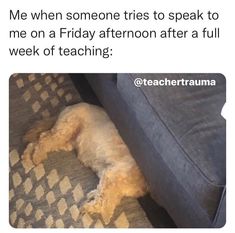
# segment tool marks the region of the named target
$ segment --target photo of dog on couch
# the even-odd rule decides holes
[[[9,79],[9,93],[10,153],[9,162],[9,223],[16,228],[162,228],[174,228],[179,227],[202,228],[221,227],[225,224],[226,200],[226,123],[221,113],[226,100],[226,81],[223,75],[219,74],[99,74],[14,74]]]

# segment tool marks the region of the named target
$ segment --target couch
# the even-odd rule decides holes
[[[219,74],[84,74],[87,80],[118,129],[120,133],[140,167],[149,185],[151,195],[156,202],[165,208],[178,227],[221,227],[225,224],[226,198],[226,130],[225,121],[221,114],[221,110],[226,100],[226,81],[223,75]],[[216,86],[146,86],[136,87],[133,82],[137,78],[150,80],[173,79],[177,80],[182,79],[196,80],[201,79],[216,80]]]

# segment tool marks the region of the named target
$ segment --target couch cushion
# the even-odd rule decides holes
[[[225,142],[226,138],[225,127],[225,121],[220,114],[222,108],[225,101],[225,80],[223,76],[218,74],[208,74],[204,75],[198,74],[186,74],[182,75],[174,74],[119,74],[117,80],[117,87],[122,97],[135,114],[135,117],[143,130],[146,136],[172,172],[175,176],[177,180],[192,197],[207,213],[213,222],[219,203],[221,194],[225,184]],[[216,79],[216,86],[209,87],[187,86],[169,86],[163,87],[143,86],[140,88],[135,87],[133,82],[135,78],[143,78],[157,80],[166,78],[171,79]]]

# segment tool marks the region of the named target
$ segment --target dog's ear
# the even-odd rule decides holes
[[[23,142],[26,143],[36,142],[38,140],[41,133],[51,129],[55,123],[57,119],[57,117],[49,117],[51,118],[46,118],[42,120],[36,121],[33,125],[26,133],[23,137]]]

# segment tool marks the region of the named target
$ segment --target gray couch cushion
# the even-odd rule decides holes
[[[96,94],[117,127],[121,135],[128,146],[143,172],[149,184],[152,197],[161,205],[166,209],[179,227],[221,227],[225,222],[225,189],[224,185],[211,185],[211,191],[205,190],[197,191],[199,198],[193,192],[191,188],[186,185],[188,179],[187,174],[181,178],[169,164],[164,153],[160,154],[157,148],[147,134],[146,129],[140,122],[139,116],[131,101],[127,98],[125,99],[121,89],[120,81],[124,82],[129,80],[120,80],[117,82],[117,74],[85,74]],[[198,201],[207,195],[209,199],[215,199],[211,203],[212,208],[207,208],[208,205],[203,205]],[[225,97],[225,87],[223,83],[221,95],[218,99],[221,101],[221,105],[213,105],[218,107],[217,113],[223,104]],[[144,104],[138,98],[144,95],[140,92],[133,101],[137,100]],[[119,78],[124,77],[128,79],[134,79],[128,75],[119,75]],[[199,183],[198,176],[194,176],[193,182]],[[135,91],[137,90],[132,88],[126,89],[127,92]],[[174,146],[165,141],[165,147]],[[209,215],[209,209],[216,210]],[[195,189],[201,188],[200,185],[195,185]],[[151,78],[157,78],[158,74],[156,74]],[[156,121],[161,121],[156,115]],[[147,115],[147,112],[143,112],[143,116]],[[217,166],[217,160],[214,165]],[[148,114],[149,119],[152,118]],[[177,163],[175,167],[179,167]],[[133,77],[139,77],[135,75]],[[142,106],[143,108],[148,106]],[[177,75],[172,76],[176,77]]]
[[[207,214],[212,222],[218,208],[221,195],[225,185],[225,122],[220,114],[222,107],[225,102],[225,80],[223,76],[218,74],[194,75],[187,74],[183,75],[169,74],[171,75],[159,74],[119,74],[117,80],[117,87],[122,97],[134,113],[138,123],[155,149],[160,155],[171,171],[175,176],[177,180]],[[138,77],[152,79],[162,79],[166,77],[169,79],[179,79],[183,78],[198,79],[215,79],[218,85],[211,87],[187,87],[183,86],[173,87],[143,87],[139,88],[135,87],[133,83],[134,79]],[[154,165],[150,169],[154,169]]]

